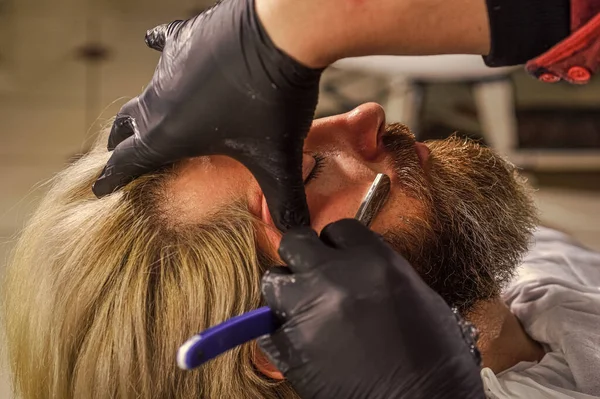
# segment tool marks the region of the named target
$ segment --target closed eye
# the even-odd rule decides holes
[[[326,157],[320,154],[312,154],[313,157],[315,161],[315,163],[312,169],[306,178],[304,182],[305,186],[306,185],[310,182],[315,179],[320,175],[323,170],[324,162]]]

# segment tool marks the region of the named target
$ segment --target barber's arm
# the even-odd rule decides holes
[[[354,56],[377,55],[481,54],[488,66],[500,66],[525,64],[528,72],[544,82],[556,82],[562,79],[575,84],[585,84],[600,67],[600,1],[594,0],[377,0],[364,1],[332,0],[327,1],[311,0],[300,2],[293,0],[257,0],[257,11],[275,43],[289,54],[307,65],[318,67],[326,66],[339,59]]]
[[[485,0],[455,0],[451,1],[437,0],[308,0],[299,2],[294,0],[256,0],[256,11],[275,44],[295,59],[311,67],[324,67],[342,58],[369,55],[420,55],[453,53],[488,54],[490,46],[489,27]]]
[[[284,322],[279,331],[258,341],[262,349],[304,399],[345,399],[349,398],[394,399],[401,398],[418,399],[455,398],[468,399],[485,397],[480,376],[479,354],[474,345],[474,333],[418,275],[408,262],[395,252],[378,236],[355,220],[347,219],[331,224],[323,230],[320,237],[310,228],[295,229],[284,235],[279,252],[289,267],[274,268],[264,276],[262,285],[263,295],[269,306]]]

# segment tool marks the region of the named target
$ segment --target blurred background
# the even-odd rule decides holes
[[[36,205],[45,188],[40,184],[88,149],[97,133],[127,100],[138,94],[151,77],[159,55],[145,46],[143,40],[146,30],[158,24],[192,16],[211,5],[213,1],[191,0],[0,0],[0,217],[0,269],[5,262],[12,240]],[[344,112],[365,101],[377,101],[385,106],[390,121],[402,121],[410,125],[420,139],[442,137],[454,133],[480,138],[523,168],[535,189],[543,223],[571,233],[586,245],[600,250],[600,76],[584,87],[562,84],[542,84],[529,77],[519,67],[492,71],[484,67],[480,57],[470,56],[439,57],[400,58],[378,57],[343,61],[328,70],[323,78],[318,117]],[[0,384],[0,398],[11,398],[4,372]]]

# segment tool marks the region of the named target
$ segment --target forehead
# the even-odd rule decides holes
[[[185,223],[201,222],[206,216],[217,211],[224,206],[240,200],[247,201],[252,212],[253,208],[250,193],[260,190],[256,181],[250,172],[241,164],[230,157],[222,156],[207,156],[188,159],[176,165],[174,178],[167,183],[166,190],[166,207],[178,221]]]

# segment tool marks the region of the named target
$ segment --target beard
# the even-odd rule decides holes
[[[393,157],[395,170],[404,191],[424,204],[425,211],[422,217],[400,218],[397,227],[383,233],[384,238],[394,249],[408,260],[428,285],[438,293],[451,306],[457,307],[464,315],[468,314],[478,302],[497,298],[506,284],[511,280],[518,264],[528,247],[532,231],[537,223],[535,207],[524,181],[517,173],[516,168],[489,149],[472,140],[455,137],[425,142],[431,151],[424,171],[414,149],[415,136],[402,124],[391,124],[386,127],[383,144]]]

